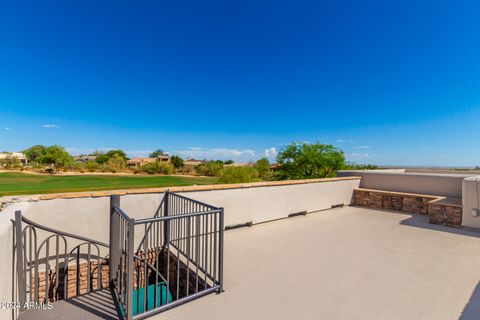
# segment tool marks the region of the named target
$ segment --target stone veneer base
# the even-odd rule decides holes
[[[428,216],[429,223],[436,224],[442,224],[450,226],[461,226],[462,222],[462,206],[457,204],[441,202],[443,203],[438,202],[447,198],[440,196],[425,195],[368,189],[354,189],[354,205],[373,208],[393,210],[411,213],[415,213]]]

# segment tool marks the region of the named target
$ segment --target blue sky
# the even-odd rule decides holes
[[[1,1],[0,6],[0,150],[20,150],[35,144],[61,144],[75,155],[97,149],[124,148],[132,156],[141,156],[157,148],[185,156],[249,161],[266,155],[271,158],[286,144],[293,141],[317,141],[334,144],[344,150],[349,161],[390,165],[480,166],[480,132],[478,125],[480,118],[479,1],[246,1],[46,1]]]

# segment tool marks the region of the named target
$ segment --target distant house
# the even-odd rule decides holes
[[[184,166],[189,166],[196,167],[201,164],[205,163],[205,161],[203,160],[190,159],[186,159],[185,161],[184,159]]]
[[[169,162],[171,161],[171,157],[169,156],[158,156],[158,158],[155,158],[160,162]]]
[[[97,156],[93,155],[82,155],[74,157],[74,161],[76,162],[80,162],[84,163],[90,161],[96,161]]]
[[[127,166],[133,168],[137,168],[142,166],[146,164],[158,162],[170,162],[170,156],[160,156],[157,158],[133,158],[127,161]]]
[[[27,159],[24,153],[16,152],[4,152],[0,153],[0,161],[5,160],[11,159],[15,158],[19,160],[22,165],[27,164]]]

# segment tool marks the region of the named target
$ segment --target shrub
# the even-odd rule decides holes
[[[177,156],[172,156],[170,160],[173,165],[176,169],[182,168],[184,165],[184,161],[181,157]]]
[[[74,170],[72,171],[77,171],[83,173],[86,171],[86,167],[84,163],[80,162],[72,162],[68,165],[67,169]]]
[[[88,161],[85,163],[85,167],[86,171],[91,172],[99,171],[100,169],[100,164],[98,162],[94,161]]]
[[[185,165],[179,169],[179,173],[180,172],[184,174],[195,174],[195,167],[191,165]]]
[[[108,171],[113,173],[125,171],[126,167],[126,160],[121,155],[117,154],[113,154],[113,156],[107,160],[107,161],[104,165],[103,171]]]
[[[171,163],[159,162],[154,162],[156,163],[151,163],[143,165],[142,167],[138,168],[136,172],[143,172],[149,174],[161,174],[168,175],[174,173],[175,169],[173,165]]]
[[[220,175],[219,182],[224,183],[244,183],[249,182],[260,181],[259,174],[258,170],[253,167],[249,166],[244,166],[242,167],[230,167],[223,169]]]
[[[370,164],[361,164],[351,163],[347,163],[344,167],[343,169],[346,170],[371,170],[378,169],[378,166]]]
[[[197,173],[201,175],[210,176],[219,176],[223,169],[223,162],[219,161],[208,161],[208,162],[198,165],[196,169]]]
[[[126,161],[127,159],[126,153],[122,150],[121,149],[118,149],[114,150],[110,150],[105,153],[95,152],[98,154],[94,154],[98,157],[96,157],[96,161],[101,164],[105,164],[111,159],[115,157],[117,158],[121,158]]]
[[[266,158],[261,158],[256,162],[254,167],[257,169],[260,178],[266,180],[271,178],[272,174],[272,172],[270,168],[270,163],[268,159]]]
[[[7,156],[5,159],[1,160],[0,161],[0,167],[2,167],[2,166],[7,169],[18,169],[22,168],[20,160],[17,157],[13,156]]]

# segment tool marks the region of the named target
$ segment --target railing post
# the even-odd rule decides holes
[[[126,286],[127,298],[127,320],[131,320],[133,316],[133,294],[134,286],[133,288],[134,262],[134,248],[135,234],[134,236],[135,230],[135,219],[131,217],[128,221],[128,236],[127,259],[127,282]],[[145,286],[145,295],[148,288]],[[145,257],[146,259],[146,252]]]
[[[164,223],[164,246],[166,246],[169,242],[170,239],[168,238],[170,237],[169,230],[169,220],[165,220]],[[168,190],[165,192],[164,211],[164,217],[169,216],[169,196],[170,192]]]
[[[118,225],[118,220],[115,211],[114,206],[120,207],[120,195],[110,195],[110,213],[109,236],[109,255],[110,259],[109,268],[109,279],[111,284],[114,279],[117,271],[118,265],[119,243],[118,238],[119,234]]]
[[[17,210],[19,211],[15,211],[15,223],[16,259],[17,278],[18,284],[18,292],[19,298],[20,310],[23,310],[26,302],[26,281],[24,271],[23,251],[22,232],[22,216],[21,211]]]
[[[219,233],[220,231],[219,240],[219,283],[220,287],[219,289],[219,293],[223,292],[223,270],[224,262],[223,264],[224,254],[224,207],[220,208],[220,228]]]

